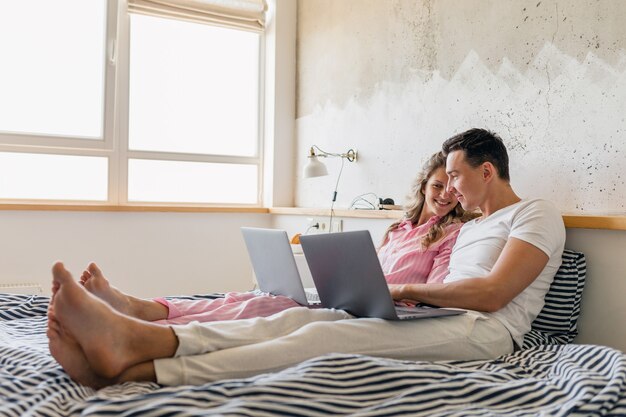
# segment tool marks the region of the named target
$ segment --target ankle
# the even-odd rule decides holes
[[[157,382],[155,369],[152,361],[148,361],[130,367],[120,374],[116,379],[116,383],[131,382],[140,382],[144,381],[153,382]]]
[[[164,305],[156,301],[140,299],[128,297],[130,307],[133,312],[135,317],[145,321],[151,321],[164,320],[168,318],[169,312],[168,308]]]

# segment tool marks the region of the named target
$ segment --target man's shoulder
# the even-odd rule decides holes
[[[552,201],[546,199],[540,198],[525,198],[527,199],[522,199],[521,201],[525,206],[532,207],[544,208],[548,209],[557,210],[556,206],[555,205]]]
[[[560,212],[557,208],[554,203],[549,200],[544,199],[540,198],[535,198],[531,199],[524,199],[520,202],[516,212],[533,212],[548,215],[552,215],[561,216]]]
[[[510,237],[514,237],[528,242],[536,246],[550,256],[558,254],[559,258],[562,251],[565,238],[565,228],[561,213],[551,201],[543,199],[533,199],[531,200],[524,200],[524,205],[517,212],[515,217],[512,222]]]

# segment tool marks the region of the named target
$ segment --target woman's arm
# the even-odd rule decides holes
[[[426,283],[442,283],[444,279],[449,273],[449,264],[451,252],[459,233],[460,228],[455,229],[445,239],[445,240],[438,248],[438,253],[434,258],[430,273],[427,278]]]

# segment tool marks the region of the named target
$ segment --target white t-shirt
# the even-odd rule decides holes
[[[524,335],[531,329],[531,324],[543,307],[545,295],[560,265],[565,241],[565,230],[561,214],[551,202],[539,199],[524,200],[495,212],[486,218],[479,218],[465,224],[461,230],[451,255],[448,276],[444,279],[444,283],[452,282],[469,278],[483,277],[489,274],[508,240],[513,237],[529,243],[541,250],[549,257],[548,263],[537,278],[505,307],[493,313],[489,314],[503,323],[518,346],[522,345]]]

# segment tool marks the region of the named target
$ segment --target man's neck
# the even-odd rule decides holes
[[[521,201],[521,198],[516,195],[509,183],[503,183],[499,186],[496,186],[491,188],[486,200],[480,207],[483,217],[486,217],[494,213],[499,210]]]

